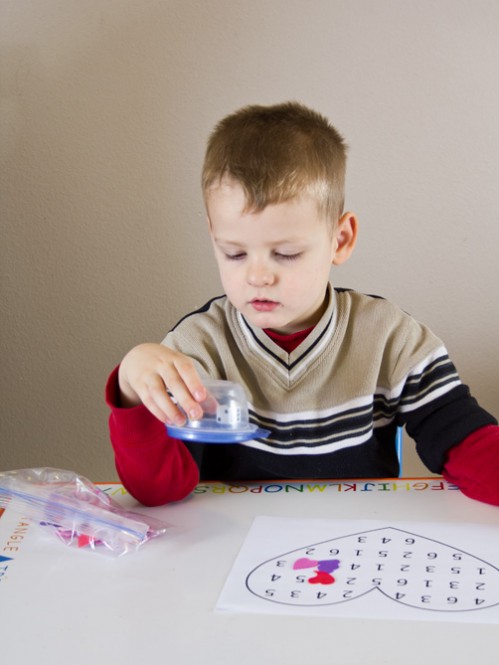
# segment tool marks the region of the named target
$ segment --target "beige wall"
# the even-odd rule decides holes
[[[347,205],[359,215],[362,230],[358,248],[350,263],[332,273],[336,284],[387,296],[430,325],[445,340],[462,376],[485,407],[499,415],[497,254],[499,246],[498,1],[489,0],[0,0],[2,89],[1,108],[2,171],[1,274],[1,416],[0,469],[36,466],[71,468],[96,480],[115,478],[102,393],[108,373],[130,347],[144,340],[160,340],[177,318],[221,291],[204,229],[198,179],[206,135],[219,118],[240,105],[298,99],[329,115],[351,145]],[[407,458],[406,473],[425,473],[412,456]]]

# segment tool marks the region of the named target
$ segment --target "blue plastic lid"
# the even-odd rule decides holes
[[[203,410],[203,417],[198,420],[189,420],[181,427],[167,425],[167,431],[171,436],[182,440],[203,443],[238,443],[267,436],[270,432],[249,422],[247,399],[242,386],[236,383],[224,380],[216,380],[204,382],[208,397],[200,405]]]
[[[193,442],[213,444],[227,444],[244,442],[250,440],[267,436],[271,431],[259,428],[255,425],[249,425],[247,429],[243,430],[225,429],[212,429],[196,428],[188,426],[180,427],[167,425],[167,430],[170,436],[183,440]]]

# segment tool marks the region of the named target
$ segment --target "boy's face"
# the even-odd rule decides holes
[[[269,205],[261,212],[245,212],[245,194],[238,182],[230,181],[210,190],[207,199],[209,227],[222,283],[226,294],[233,305],[254,326],[271,329],[286,334],[300,331],[316,324],[326,308],[325,297],[331,265],[335,260],[338,248],[338,228],[333,234],[329,225],[318,213],[316,203],[310,198],[298,198],[281,204]]]

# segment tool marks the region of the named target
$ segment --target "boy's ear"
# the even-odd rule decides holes
[[[352,253],[356,243],[358,228],[358,222],[354,213],[350,212],[345,212],[339,221],[334,235],[334,239],[336,244],[336,251],[332,263],[335,265],[340,265],[346,261]]]

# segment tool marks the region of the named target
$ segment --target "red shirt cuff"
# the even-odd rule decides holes
[[[489,425],[475,431],[459,444],[450,449],[444,468],[443,475],[446,480],[458,486],[462,492],[471,498],[494,505],[499,505],[499,426]]]

